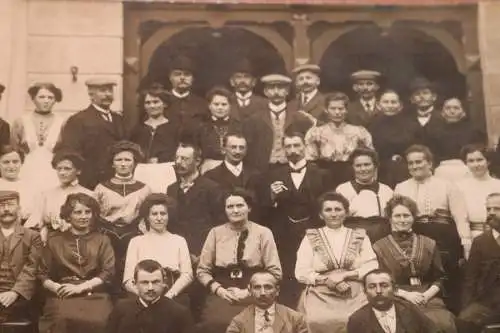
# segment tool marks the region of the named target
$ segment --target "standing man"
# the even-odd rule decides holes
[[[70,149],[81,155],[85,160],[80,178],[80,184],[88,189],[93,190],[98,183],[109,179],[113,175],[109,169],[108,152],[108,148],[118,141],[126,139],[122,116],[110,110],[111,105],[114,99],[114,89],[116,82],[106,79],[91,79],[86,82],[91,102],[91,105],[86,109],[71,116],[67,121],[61,132],[60,139],[54,150],[58,151],[63,148]]]
[[[350,316],[347,327],[347,333],[394,333],[398,332],[413,333],[437,333],[438,331],[432,322],[415,306],[408,302],[404,302],[395,297],[395,289],[394,282],[390,273],[382,269],[375,269],[365,275],[363,284],[368,303]]]
[[[380,88],[379,81],[381,73],[371,70],[360,70],[351,74],[351,78],[353,83],[352,87],[357,96],[348,106],[348,111],[347,122],[351,124],[360,126],[367,127],[377,112],[376,104],[377,100],[377,94]]]
[[[253,273],[248,287],[252,300],[253,304],[246,308],[232,320],[225,333],[247,333],[254,332],[271,333],[275,332],[288,333],[307,333],[308,329],[303,315],[285,306],[275,303],[280,290],[278,281],[272,274],[266,271]]]
[[[196,127],[201,122],[206,121],[209,117],[209,115],[206,101],[202,98],[193,94],[192,89],[194,78],[194,73],[195,69],[192,61],[188,58],[182,56],[175,59],[170,66],[169,80],[172,88],[171,92],[172,96],[169,104],[166,110],[167,114],[167,118],[176,120],[180,122],[181,126],[187,125]]]
[[[34,293],[36,284],[36,273],[42,249],[42,242],[38,233],[30,229],[22,227],[20,223],[20,218],[19,193],[12,191],[0,191],[0,247],[2,255],[0,261],[0,322],[11,320],[29,319],[31,310],[30,301]]]
[[[490,194],[487,198],[486,207],[488,215],[487,222],[491,228],[475,238],[472,244],[470,256],[466,268],[465,281],[463,287],[463,309],[460,313],[459,318],[459,324],[460,332],[465,332],[470,333],[481,332],[482,327],[487,324],[496,323],[500,320],[500,192]]]
[[[153,260],[144,260],[139,262],[135,268],[134,275],[134,283],[138,292],[138,297],[123,299],[118,302],[109,316],[107,330],[108,333],[126,333],[130,332],[159,333],[191,333],[193,328],[192,320],[188,310],[176,302],[167,297],[163,297],[166,289],[166,282],[165,273],[161,265],[157,262]]]
[[[293,107],[310,115],[319,121],[324,115],[324,97],[322,93],[320,93],[318,89],[320,84],[320,66],[313,64],[306,64],[295,67],[292,72],[295,76],[295,86],[298,93],[296,99],[290,103]]]
[[[233,88],[234,92],[233,100],[231,102],[233,115],[243,121],[253,115],[266,109],[267,105],[266,99],[260,96],[255,95],[254,90],[256,83],[256,78],[254,74],[253,69],[248,59],[244,59],[238,63],[234,69],[229,81],[232,88]]]
[[[295,274],[296,253],[305,234],[306,229],[314,227],[311,223],[314,217],[316,201],[320,195],[330,189],[327,175],[325,171],[306,161],[305,156],[305,145],[302,133],[298,132],[285,133],[283,140],[283,145],[287,161],[287,164],[269,171],[260,197],[262,201],[261,205],[263,221],[269,223],[275,238],[283,270],[283,278],[280,296],[280,301],[289,307],[296,308],[303,287],[296,281]]]
[[[243,129],[248,142],[248,148],[247,161],[260,170],[265,170],[270,167],[285,165],[287,161],[283,147],[283,138],[285,131],[290,130],[296,131],[305,134],[314,123],[306,116],[300,113],[287,104],[287,100],[290,90],[290,85],[292,81],[289,77],[279,74],[272,74],[262,77],[261,81],[264,85],[264,93],[268,99],[268,105],[264,111],[249,118],[243,123]]]
[[[11,136],[10,131],[10,127],[9,123],[4,120],[5,119],[0,118],[0,147],[6,145],[10,144]],[[5,87],[4,85],[0,84],[0,101],[1,101]]]

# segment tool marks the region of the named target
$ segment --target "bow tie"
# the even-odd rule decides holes
[[[361,184],[355,181],[351,181],[351,183],[355,191],[359,194],[362,190],[366,190],[374,192],[376,194],[378,193],[379,189],[379,184],[378,182],[374,182],[370,184]]]
[[[305,165],[299,168],[294,168],[290,166],[289,169],[290,173],[301,173],[303,169],[304,170],[305,169],[307,165],[305,163]]]

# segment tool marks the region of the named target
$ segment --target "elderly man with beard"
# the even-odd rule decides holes
[[[306,64],[295,67],[292,72],[295,76],[295,86],[298,93],[296,98],[291,103],[292,106],[298,110],[312,116],[317,120],[322,120],[324,117],[324,95],[318,91],[320,83],[320,72],[321,70],[319,66],[314,64]]]
[[[112,175],[109,168],[108,153],[108,147],[119,141],[126,139],[122,116],[110,109],[114,99],[114,86],[116,86],[116,82],[106,79],[91,79],[86,82],[91,102],[91,104],[88,108],[73,115],[68,119],[65,125],[62,129],[59,141],[54,150],[56,152],[63,149],[68,150],[72,150],[81,155],[85,162],[81,171],[81,175],[79,179],[81,185],[91,190],[93,190],[98,183],[109,179]]]
[[[357,94],[357,98],[350,103],[348,107],[349,112],[347,118],[347,122],[351,124],[366,127],[368,126],[373,118],[378,112],[376,104],[377,94],[380,88],[379,81],[381,73],[371,70],[360,70],[351,74],[351,78],[353,82],[352,89]]]
[[[347,333],[394,333],[398,332],[411,333],[438,333],[438,331],[432,322],[424,315],[415,306],[408,302],[401,301],[395,297],[395,285],[390,273],[382,269],[375,269],[365,275],[363,283],[364,285],[364,291],[367,297],[368,303],[350,316],[347,327]]]
[[[256,78],[252,67],[248,59],[243,59],[236,65],[230,78],[229,82],[234,91],[233,101],[231,101],[232,111],[233,115],[243,121],[257,113],[261,112],[266,109],[266,102],[265,98],[256,95],[253,90],[256,84]]]
[[[188,310],[176,302],[167,297],[163,297],[166,287],[166,281],[165,274],[161,265],[157,262],[153,260],[144,260],[139,262],[135,268],[134,277],[134,282],[138,292],[138,297],[123,299],[118,302],[115,307],[108,320],[107,333],[114,333],[142,332],[146,333],[191,333],[193,328],[192,320]]]
[[[266,271],[263,271],[254,273],[250,281],[248,288],[253,304],[245,309],[232,320],[225,333],[247,333],[252,332],[271,333],[275,332],[288,333],[307,333],[308,331],[304,316],[300,313],[293,310],[288,307],[275,303],[280,290],[279,285],[279,281],[270,273]]]
[[[30,301],[35,292],[36,280],[36,272],[41,254],[42,248],[42,242],[40,237],[37,232],[25,228],[20,225],[20,218],[19,193],[12,191],[0,191],[0,250],[2,254],[0,261],[0,323],[11,320],[28,319],[32,310],[30,307]]]
[[[459,332],[468,333],[480,332],[483,326],[492,323],[498,323],[500,320],[500,191],[489,195],[486,202],[486,208],[488,216],[487,223],[492,228],[475,238],[472,244],[469,260],[466,267],[465,281],[463,287],[463,309],[460,313],[459,318]]]

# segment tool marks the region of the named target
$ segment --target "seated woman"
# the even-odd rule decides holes
[[[432,143],[430,147],[436,158],[436,162],[439,163],[434,172],[435,176],[452,181],[458,181],[468,175],[468,169],[460,158],[460,152],[463,146],[470,144],[486,144],[486,135],[474,126],[464,109],[462,101],[454,96],[444,101],[441,113],[441,117],[434,127],[432,127],[429,134],[429,138]]]
[[[98,184],[95,189],[96,196],[99,203],[101,214],[101,231],[106,234],[110,238],[116,257],[116,280],[113,286],[120,286],[122,282],[123,272],[125,264],[125,258],[128,245],[132,238],[140,234],[138,217],[139,213],[139,208],[143,201],[151,192],[148,186],[141,182],[134,179],[133,175],[135,167],[142,159],[142,153],[140,147],[132,142],[124,141],[119,141],[110,148],[110,165],[114,170],[114,176],[109,180],[103,183]]]
[[[366,273],[373,269],[378,268],[377,260],[365,231],[361,229],[352,229],[344,227],[343,223],[349,212],[349,201],[343,196],[335,192],[325,192],[318,200],[319,218],[325,223],[325,227],[314,229],[308,229],[297,253],[295,272],[296,279],[307,286],[303,292],[299,306],[299,310],[304,313],[311,333],[345,333],[348,319],[351,314],[367,303],[361,281]]]
[[[140,112],[144,117],[144,121],[136,126],[131,135],[131,141],[137,143],[141,148],[145,156],[144,163],[140,163],[137,167],[135,173],[136,178],[144,182],[154,191],[165,192],[167,187],[176,180],[175,173],[172,166],[179,141],[179,136],[181,128],[175,118],[171,119],[166,111],[169,104],[170,93],[158,84],[153,84],[150,88],[140,92],[138,105]]]
[[[202,310],[200,332],[213,333],[224,332],[233,317],[249,304],[249,293],[247,287],[253,271],[265,269],[281,280],[282,272],[276,245],[270,230],[249,220],[248,216],[253,202],[251,195],[244,189],[235,189],[225,196],[225,210],[228,222],[210,230],[202,250],[197,271],[197,278],[211,293],[207,298]]]
[[[442,332],[449,333],[456,332],[453,314],[447,310],[443,301],[438,295],[442,288],[442,282],[445,276],[440,254],[435,241],[422,235],[417,234],[412,231],[412,226],[417,216],[417,205],[412,199],[402,196],[396,196],[387,203],[386,213],[390,220],[391,226],[391,234],[376,242],[373,247],[381,266],[390,271],[398,287],[396,295],[419,307],[436,325]]]
[[[333,175],[334,187],[351,179],[351,168],[348,161],[353,151],[357,148],[365,147],[373,150],[372,138],[369,132],[363,126],[357,126],[346,123],[347,107],[349,100],[348,96],[340,92],[335,92],[325,96],[325,110],[328,120],[325,124],[311,128],[307,133],[305,138],[306,150],[306,160],[315,161],[320,166],[328,170]]]
[[[59,233],[48,239],[47,245],[44,249],[38,273],[38,277],[47,293],[43,314],[39,321],[39,333],[59,333],[80,332],[105,333],[105,328],[108,316],[112,309],[112,305],[107,286],[115,272],[115,260],[113,250],[108,237],[96,231],[96,224],[99,213],[99,206],[95,199],[83,193],[69,194],[61,209],[61,217],[72,226],[67,231]]]
[[[36,189],[30,183],[19,176],[21,168],[24,162],[24,153],[20,150],[11,145],[0,147],[0,190],[6,190],[15,191],[20,194],[21,220],[23,224],[30,216],[33,210],[34,199],[38,194]]]
[[[377,181],[377,174],[379,163],[378,156],[375,151],[367,149],[359,148],[352,153],[350,160],[354,174],[354,179],[338,186],[336,191],[348,199],[350,206],[350,219],[354,224],[347,224],[350,226],[356,225],[365,229],[373,242],[386,235],[389,231],[389,227],[385,217],[385,207],[387,203],[393,196],[393,191],[388,186]]]
[[[66,231],[71,226],[60,217],[60,208],[64,203],[68,195],[74,193],[84,193],[94,197],[94,193],[78,183],[78,177],[81,171],[84,161],[82,157],[78,153],[71,151],[59,151],[54,156],[52,160],[52,166],[56,172],[60,183],[55,187],[44,191],[40,194],[35,202],[33,211],[25,225],[26,227],[39,229],[43,243],[47,241],[48,234],[54,231]]]
[[[147,259],[151,259],[160,263],[164,269],[167,276],[167,287],[165,296],[169,298],[174,298],[180,295],[183,290],[193,281],[193,272],[188,247],[184,238],[178,235],[170,233],[167,229],[169,218],[169,210],[172,205],[172,201],[168,198],[166,194],[152,193],[145,199],[140,208],[140,217],[144,219],[146,234],[132,238],[129,244],[126,257],[123,281],[124,286],[127,291],[137,294],[138,292],[134,282],[134,270],[138,262]]]
[[[500,189],[500,180],[491,176],[489,171],[490,161],[490,154],[485,146],[481,144],[471,144],[463,147],[461,153],[462,160],[466,165],[470,172],[469,176],[457,182],[457,186],[462,193],[464,198],[472,237],[476,237],[482,233],[484,229],[489,227],[486,223],[487,216],[486,207],[486,199],[489,194],[498,192]]]

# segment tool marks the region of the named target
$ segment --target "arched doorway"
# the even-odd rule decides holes
[[[154,52],[149,63],[148,71],[142,82],[158,81],[169,87],[168,76],[172,60],[179,55],[185,55],[192,59],[196,68],[194,90],[197,94],[204,95],[206,91],[215,85],[227,85],[232,70],[236,63],[246,57],[251,63],[257,77],[276,71],[284,72],[286,67],[285,62],[279,52],[265,39],[243,28],[225,27],[217,29],[206,27],[188,28],[176,34],[161,44]]]
[[[361,69],[374,69],[383,73],[384,77],[382,85],[398,90],[406,100],[408,96],[408,87],[411,80],[417,76],[423,76],[436,83],[441,96],[458,96],[462,98],[467,98],[467,92],[466,77],[461,73],[453,56],[438,40],[410,25],[396,23],[390,29],[383,29],[374,24],[367,24],[347,32],[331,43],[322,56],[320,62],[324,74],[322,80],[323,87],[326,91],[337,89],[350,92],[351,88],[349,77],[352,72]]]

